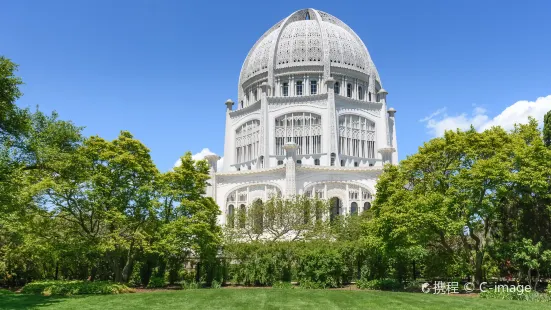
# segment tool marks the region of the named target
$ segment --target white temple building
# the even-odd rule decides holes
[[[220,224],[225,224],[228,215],[248,207],[257,199],[265,201],[275,194],[289,197],[300,194],[332,200],[334,212],[340,214],[358,213],[370,208],[375,192],[376,181],[386,163],[396,164],[398,160],[394,108],[387,109],[387,93],[383,88],[378,73],[366,47],[356,33],[343,22],[330,14],[313,9],[304,9],[293,13],[270,28],[254,45],[248,54],[241,69],[236,103],[229,98],[226,102],[226,121],[223,165],[218,165],[218,156],[214,154],[205,156],[211,165],[211,180],[207,192],[221,208]]]

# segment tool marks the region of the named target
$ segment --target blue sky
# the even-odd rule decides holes
[[[45,112],[56,110],[62,118],[86,127],[84,133],[114,139],[121,130],[128,130],[150,148],[153,158],[161,170],[167,171],[186,150],[196,153],[207,147],[218,155],[223,153],[225,111],[224,100],[236,98],[239,70],[249,50],[260,36],[275,23],[300,8],[311,7],[330,13],[345,22],[363,39],[379,71],[384,88],[389,90],[388,104],[397,109],[397,129],[400,159],[414,153],[421,144],[450,127],[464,127],[471,123],[481,129],[495,124],[510,127],[513,121],[523,121],[527,115],[538,116],[551,108],[551,1],[317,1],[239,1],[193,1],[37,1],[4,1],[0,15],[0,52],[20,65],[19,75],[25,80],[20,106],[37,106]]]

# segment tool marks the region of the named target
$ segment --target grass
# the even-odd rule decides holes
[[[245,289],[209,289],[174,291],[163,291],[116,295],[57,297],[49,297],[11,293],[6,291],[0,291],[0,309],[77,309],[81,310],[92,309],[130,309],[134,310],[145,309],[151,310],[160,309],[311,309],[443,309],[447,310],[456,309],[482,309],[487,310],[500,309],[536,309],[540,310],[551,309],[551,303],[539,303],[523,301],[506,301],[463,296],[446,296],[417,293],[401,293],[373,291],[324,290],[243,288]]]

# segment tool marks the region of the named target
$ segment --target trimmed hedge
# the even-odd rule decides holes
[[[115,283],[104,281],[96,281],[92,282],[86,281],[71,281],[53,280],[51,281],[39,281],[26,284],[22,289],[22,293],[48,296],[53,295],[62,295],[66,296],[69,295],[92,294],[116,294],[133,292],[133,290],[123,284]]]

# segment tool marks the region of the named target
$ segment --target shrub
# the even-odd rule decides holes
[[[165,286],[165,279],[161,277],[151,277],[149,283],[148,282],[147,288],[161,288]]]
[[[322,247],[314,247],[301,253],[297,268],[297,275],[301,287],[308,288],[329,288],[340,287],[342,284],[342,279],[344,271],[345,271],[344,262],[338,250]]]
[[[41,281],[29,283],[22,288],[22,293],[48,296],[53,295],[64,295],[97,294],[115,294],[132,292],[134,291],[123,284],[107,282],[108,281],[96,281],[92,282],[84,281],[65,281],[57,280],[55,281]]]
[[[221,287],[221,283],[216,280],[213,280],[211,283],[211,288],[216,289],[222,288]]]
[[[288,242],[281,242],[269,244],[264,244],[260,242],[254,242],[245,244],[235,244],[228,247],[228,254],[236,262],[229,266],[232,279],[232,282],[247,285],[271,285],[278,281],[291,281],[291,270],[294,257],[293,244]]]
[[[375,290],[390,290],[394,291],[403,289],[403,287],[400,282],[397,281],[393,279],[383,279],[367,280],[361,279],[356,282],[358,283],[357,284],[358,288],[362,289]]]
[[[182,289],[199,289],[201,287],[200,283],[193,281],[184,281],[181,283]]]
[[[408,291],[409,292],[420,292],[422,288],[423,283],[424,283],[423,281],[415,280],[410,280],[412,281],[408,281],[404,286],[404,290]]]

